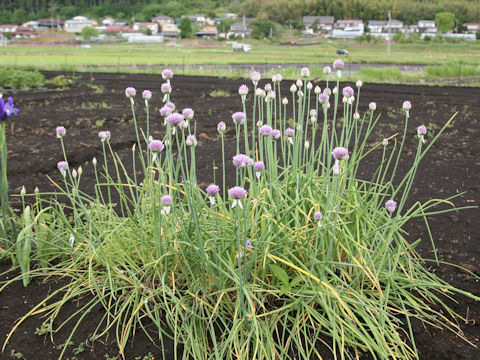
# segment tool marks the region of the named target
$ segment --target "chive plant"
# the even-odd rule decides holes
[[[30,235],[30,259],[42,262],[38,270],[28,270],[28,276],[61,275],[72,281],[37,305],[15,325],[3,345],[3,350],[14,330],[31,314],[45,314],[46,325],[58,332],[70,329],[70,339],[86,314],[99,304],[106,310],[103,320],[95,326],[93,340],[111,331],[115,334],[121,356],[134,332],[143,331],[161,346],[167,337],[175,343],[174,359],[302,359],[321,358],[321,344],[327,344],[335,359],[358,359],[365,351],[380,359],[418,359],[411,323],[413,318],[460,334],[456,320],[460,317],[443,302],[453,291],[480,300],[448,284],[426,270],[414,244],[406,241],[402,227],[412,219],[460,209],[434,210],[435,206],[454,199],[434,200],[405,207],[419,163],[453,118],[432,138],[427,140],[427,127],[419,127],[415,159],[407,173],[398,179],[396,172],[406,137],[411,104],[404,102],[405,128],[399,147],[396,135],[369,146],[377,119],[375,103],[361,116],[358,109],[360,87],[341,87],[343,62],[338,60],[324,70],[327,88],[313,87],[308,68],[301,69],[301,79],[291,86],[289,97],[281,98],[281,75],[274,75],[273,86],[259,87],[260,73],[252,73],[253,92],[244,84],[239,89],[243,111],[234,113],[230,124],[218,123],[222,161],[222,180],[201,189],[195,172],[196,132],[194,113],[190,108],[178,112],[171,98],[173,72],[164,70],[162,122],[147,122],[147,130],[137,127],[135,88],[126,88],[135,125],[136,143],[132,149],[134,174],[129,174],[110,146],[111,135],[107,130],[99,133],[103,151],[103,167],[93,161],[97,184],[94,195],[83,192],[80,187],[81,170],[69,168],[66,156],[57,164],[63,179],[62,190],[53,196],[35,194],[35,206],[25,208],[25,231]],[[233,126],[236,138],[235,174],[226,174],[224,131]],[[53,327],[58,313],[68,300],[87,295],[89,300],[74,315]],[[369,181],[358,176],[366,156],[375,150],[383,154]],[[156,123],[165,130],[162,139],[152,139],[149,127]],[[147,117],[152,92],[143,91]],[[235,186],[226,190],[226,175],[235,177]],[[56,129],[64,149],[65,128]],[[144,173],[140,178],[134,170],[139,162]],[[145,327],[153,323],[157,331],[153,333]],[[162,350],[158,358],[172,358]],[[58,196],[68,197],[68,203],[61,203]],[[27,219],[36,216],[35,226]]]

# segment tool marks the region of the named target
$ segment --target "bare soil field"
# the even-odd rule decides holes
[[[152,90],[150,132],[155,139],[164,136],[164,126],[158,110],[162,105],[161,77],[152,75],[97,73],[93,83],[89,74],[79,74],[79,84],[66,89],[44,89],[14,92],[4,92],[3,96],[13,96],[20,111],[18,117],[11,117],[7,126],[8,160],[8,177],[12,196],[19,193],[23,184],[31,194],[37,186],[42,193],[56,190],[52,182],[61,180],[56,165],[62,158],[60,143],[55,137],[55,127],[64,125],[68,131],[65,140],[70,167],[83,167],[81,189],[92,193],[95,182],[91,162],[93,157],[101,158],[102,148],[97,134],[99,130],[110,130],[112,147],[122,158],[131,158],[131,147],[136,142],[129,101],[124,94],[125,87],[132,86],[139,92],[145,89]],[[359,110],[362,116],[371,101],[375,101],[380,119],[372,139],[372,143],[402,131],[405,118],[400,106],[405,99],[413,103],[400,172],[408,170],[416,150],[415,128],[423,124],[429,128],[429,139],[457,112],[454,123],[432,148],[419,169],[409,203],[447,197],[462,192],[466,192],[454,200],[454,207],[479,205],[480,106],[478,89],[472,88],[365,84],[362,88]],[[198,146],[196,151],[199,182],[206,186],[213,180],[213,170],[221,174],[221,155],[217,127],[219,120],[227,123],[226,159],[231,159],[235,152],[234,131],[231,121],[231,113],[242,110],[237,90],[243,82],[251,86],[250,80],[231,80],[218,78],[175,76],[172,80],[173,92],[171,96],[178,110],[189,107],[195,111]],[[480,296],[480,281],[460,268],[461,266],[480,276],[480,210],[475,209],[431,217],[429,221],[439,260],[456,265],[438,265],[429,261],[424,264],[452,285]],[[448,303],[465,321],[459,324],[464,336],[477,347],[471,346],[449,332],[414,324],[415,340],[422,360],[480,359],[480,303],[456,294]],[[20,280],[0,293],[0,338],[3,342],[17,319],[24,315],[53,289],[61,286],[63,280],[36,279],[25,289]],[[69,332],[66,328],[51,341],[49,337],[38,335],[42,320],[40,316],[26,321],[15,332],[1,358],[9,359],[20,353],[26,359],[56,359]],[[117,356],[114,333],[92,344],[88,341],[92,328],[103,315],[100,306],[78,330],[67,352],[69,359],[105,359],[105,355]],[[422,240],[417,250],[424,258],[433,259],[434,255],[424,220],[409,222],[406,229],[409,241]],[[159,360],[163,351],[139,331],[126,353],[126,358],[130,359],[150,353]],[[363,164],[362,172],[367,179],[376,168],[380,154],[373,153]],[[143,100],[136,104],[139,127],[146,128]],[[290,98],[290,81],[282,81],[282,93]],[[172,353],[172,343],[167,342],[164,349],[166,358]],[[9,269],[9,264],[0,265],[0,274]],[[11,278],[14,273],[1,275],[0,281]],[[19,198],[12,197],[13,205],[19,206]],[[71,301],[72,311],[81,302]],[[68,312],[60,314],[60,319],[68,317]],[[47,78],[59,73],[46,73]],[[323,80],[317,84],[325,87]]]

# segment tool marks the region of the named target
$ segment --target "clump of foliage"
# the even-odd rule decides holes
[[[82,36],[84,40],[88,41],[93,38],[98,36],[98,30],[93,27],[87,26],[86,26],[82,28],[81,32],[81,36]]]
[[[460,209],[437,210],[434,206],[450,204],[455,195],[447,199],[416,202],[410,207],[405,206],[420,162],[453,118],[427,142],[427,127],[418,126],[412,166],[400,176],[396,173],[409,133],[408,123],[412,106],[408,100],[401,106],[405,116],[403,134],[379,141],[371,140],[377,119],[375,102],[361,116],[358,109],[361,85],[340,87],[343,61],[334,62],[335,76],[325,67],[326,89],[313,88],[308,67],[301,70],[301,77],[283,98],[278,74],[264,89],[259,87],[260,73],[252,73],[253,90],[242,84],[239,89],[241,112],[233,113],[231,124],[218,123],[219,146],[222,156],[221,177],[205,189],[199,186],[196,170],[196,131],[194,111],[188,108],[178,113],[170,99],[172,71],[163,71],[161,120],[151,124],[162,129],[161,139],[150,138],[150,91],[145,90],[137,105],[136,89],[129,87],[125,92],[131,107],[136,139],[131,155],[132,173],[128,173],[123,162],[111,147],[112,134],[105,130],[99,132],[103,160],[91,160],[96,179],[95,194],[84,193],[80,185],[83,171],[67,164],[68,131],[62,126],[55,130],[60,143],[58,197],[34,194],[35,204],[25,207],[18,239],[6,239],[5,253],[21,266],[25,285],[33,275],[57,275],[72,281],[35,307],[13,327],[12,332],[32,313],[47,315],[45,326],[56,334],[76,319],[67,343],[86,314],[101,305],[105,311],[104,319],[94,327],[93,340],[113,329],[121,355],[135,331],[147,331],[145,324],[153,324],[160,334],[159,341],[170,337],[175,345],[174,359],[308,359],[320,357],[319,344],[328,344],[335,359],[356,359],[366,352],[380,359],[418,359],[411,323],[414,319],[458,333],[457,316],[443,301],[443,293],[456,292],[480,300],[453,287],[426,270],[415,249],[420,240],[408,244],[401,229],[409,220]],[[234,129],[236,154],[231,161],[235,168],[227,172],[236,185],[227,190],[225,148],[227,126]],[[81,309],[58,325],[57,314],[69,299],[89,295]],[[379,151],[379,165],[368,179],[359,177],[366,155]],[[145,103],[146,129],[138,129],[137,115]],[[31,259],[39,264],[39,270],[28,270]]]
[[[16,89],[21,89],[39,87],[43,86],[45,82],[44,75],[36,71],[11,70],[3,68],[5,69],[0,69],[0,85],[5,88]]]

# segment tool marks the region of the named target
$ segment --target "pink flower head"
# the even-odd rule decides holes
[[[256,85],[258,84],[258,83],[261,78],[261,74],[258,72],[257,71],[253,71],[251,75],[251,79],[255,86]]]
[[[405,111],[409,111],[410,110],[412,106],[410,101],[404,101],[402,106]]]
[[[188,146],[195,147],[197,145],[197,141],[195,136],[193,135],[188,135],[186,139],[186,145]]]
[[[229,189],[229,196],[233,199],[241,199],[245,197],[247,193],[247,191],[243,188],[239,186],[235,186],[235,187]]]
[[[159,111],[161,115],[161,116],[166,117],[172,114],[172,110],[171,108],[167,106],[163,106]]]
[[[175,106],[174,103],[170,102],[168,102],[165,106],[169,107],[173,112],[175,110]]]
[[[232,119],[234,123],[241,125],[244,123],[246,117],[245,113],[241,112],[237,112],[233,114],[232,115]]]
[[[248,93],[248,89],[247,85],[242,84],[239,88],[238,93],[239,91],[239,95],[244,96],[246,96]]]
[[[331,67],[329,66],[325,66],[323,69],[323,73],[327,75],[331,73],[332,71]]]
[[[150,90],[144,90],[142,93],[142,97],[146,100],[150,100],[152,96],[152,94]]]
[[[339,59],[338,59],[333,62],[333,67],[335,70],[339,70],[343,69],[344,65],[345,66],[343,61]]]
[[[245,247],[248,249],[252,250],[253,248],[253,246],[250,240],[247,240],[245,243]]]
[[[226,124],[222,121],[220,121],[217,126],[217,131],[220,133],[222,133],[226,131]]]
[[[265,165],[263,161],[259,161],[255,162],[253,166],[256,171],[261,171],[265,169]]]
[[[212,185],[207,186],[206,191],[208,196],[214,196],[218,194],[219,192],[219,186],[214,184],[210,184]]]
[[[316,109],[311,109],[309,113],[311,117],[312,116],[316,116],[317,114]]]
[[[310,72],[309,68],[305,67],[301,69],[301,76],[305,78],[309,77],[310,76]]]
[[[173,201],[172,196],[168,195],[163,195],[165,196],[162,196],[161,200],[162,204],[167,205],[171,205]]]
[[[348,98],[352,97],[354,95],[354,91],[352,87],[348,86],[346,87],[344,87],[342,91],[343,95],[344,96]]]
[[[427,131],[427,128],[423,125],[422,125],[417,128],[417,135],[420,136],[426,135]]]
[[[62,137],[66,134],[66,130],[65,127],[61,126],[60,126],[56,128],[56,134],[57,138],[61,138]]]
[[[375,111],[377,107],[376,103],[374,102],[370,102],[369,104],[369,108],[371,111]]]
[[[348,155],[348,150],[345,148],[341,147],[337,147],[333,149],[332,154],[333,155],[335,159],[342,160],[346,159]]]
[[[321,93],[318,98],[319,98],[319,102],[322,104],[324,104],[329,101],[329,96],[327,94],[323,93]]]
[[[272,85],[269,83],[267,83],[264,88],[264,89],[267,93],[271,91],[272,91]]]
[[[168,69],[166,69],[162,71],[162,78],[165,80],[173,78],[173,74],[174,75],[172,71]]]
[[[281,131],[277,129],[272,129],[269,134],[270,138],[274,140],[278,140],[281,136]]]
[[[392,213],[396,210],[397,204],[398,203],[393,200],[388,200],[385,204],[385,208],[391,213]]]
[[[182,112],[182,114],[186,120],[191,120],[194,116],[194,111],[190,108],[185,108]]]
[[[262,127],[261,125],[259,132],[260,130],[260,134],[266,136],[270,136],[271,131],[273,130],[271,126],[267,125],[263,125]]]
[[[64,170],[68,169],[68,163],[65,161],[61,161],[57,163],[57,168],[60,170]]]
[[[170,94],[172,90],[172,88],[170,84],[168,83],[165,83],[161,84],[161,89],[162,93],[166,94]]]
[[[100,131],[98,134],[98,135],[102,142],[106,140],[109,140],[111,136],[111,135],[110,131]]]
[[[276,83],[277,82],[281,82],[283,78],[282,74],[278,73],[274,75],[273,74],[272,81],[272,82]]]
[[[323,215],[320,211],[318,211],[314,213],[314,218],[315,220],[319,220],[322,219]]]
[[[285,135],[288,137],[293,137],[295,133],[295,130],[292,128],[287,128],[285,131]]]
[[[173,126],[176,126],[180,124],[184,119],[182,115],[178,113],[173,113],[167,117],[167,122]]]
[[[232,160],[234,166],[239,168],[243,168],[245,167],[253,164],[253,159],[244,154],[238,154],[234,156]]]
[[[153,140],[149,143],[149,147],[150,151],[155,152],[160,152],[164,149],[164,145],[162,141],[158,140]]]
[[[127,87],[125,90],[125,94],[127,98],[133,98],[136,94],[136,89],[132,87]]]

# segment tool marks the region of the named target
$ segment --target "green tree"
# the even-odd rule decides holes
[[[436,26],[437,26],[440,32],[445,33],[451,30],[455,25],[455,16],[453,13],[447,12],[441,12],[436,14],[435,19]]]
[[[81,35],[86,41],[90,40],[93,36],[94,37],[98,36],[98,30],[92,27],[87,26],[82,28]]]
[[[184,17],[181,21],[179,27],[180,31],[180,35],[182,39],[192,37],[193,32],[192,29],[192,25],[190,20],[188,17]]]
[[[270,36],[270,29],[274,27],[273,23],[267,20],[256,20],[251,24],[252,30],[252,37],[256,39],[259,39]]]

